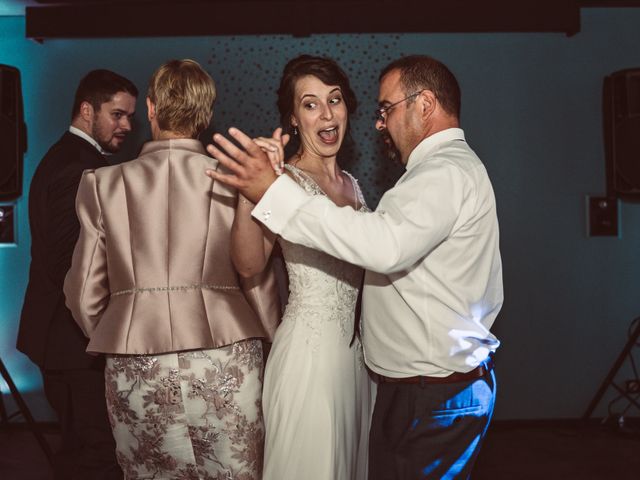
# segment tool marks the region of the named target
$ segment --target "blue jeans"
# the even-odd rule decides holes
[[[450,479],[467,479],[470,475],[488,427],[494,408],[496,391],[495,374],[491,371],[481,378],[448,384],[425,384],[379,383],[370,433],[369,456],[369,480]]]

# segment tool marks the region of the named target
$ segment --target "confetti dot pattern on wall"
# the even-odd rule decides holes
[[[283,68],[290,59],[302,54],[330,57],[336,61],[347,74],[358,99],[358,110],[350,117],[351,139],[346,139],[339,157],[341,167],[351,172],[358,178],[370,206],[375,207],[384,191],[394,184],[402,171],[401,167],[385,157],[382,143],[376,130],[374,111],[377,106],[378,78],[380,72],[388,63],[403,55],[398,51],[399,35],[334,34],[300,38],[285,36],[257,36],[211,37],[211,52],[206,64],[207,69],[216,81],[218,96],[214,112],[213,130],[224,133],[233,125],[253,136],[268,135],[279,125],[279,114],[276,104],[278,87]]]

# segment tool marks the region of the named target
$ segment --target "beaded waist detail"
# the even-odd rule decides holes
[[[240,286],[230,285],[222,285],[200,284],[195,284],[191,285],[172,286],[156,287],[140,287],[122,290],[111,293],[111,297],[129,294],[152,292],[161,292],[184,291],[203,289],[204,290],[239,290]]]

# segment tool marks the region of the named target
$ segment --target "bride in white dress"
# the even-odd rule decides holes
[[[353,339],[355,308],[363,273],[361,269],[323,253],[275,237],[250,219],[252,204],[240,197],[232,235],[232,258],[241,276],[253,276],[264,268],[276,241],[280,244],[289,276],[289,299],[266,364],[263,399],[266,433],[263,480],[363,480],[367,478],[368,431],[375,390],[364,364],[359,338]],[[291,176],[311,195],[326,195],[338,205],[364,211],[368,211],[356,180],[337,166],[336,157],[347,130],[349,113],[355,111],[356,101],[345,73],[330,59],[303,55],[290,61],[285,68],[278,93],[278,103],[282,124],[288,126],[300,144],[296,154],[288,160],[283,173]],[[275,139],[255,139],[276,164],[284,157],[278,132]]]

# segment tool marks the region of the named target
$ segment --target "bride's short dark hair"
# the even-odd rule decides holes
[[[327,85],[335,85],[340,87],[344,99],[348,114],[353,114],[357,108],[357,100],[355,94],[351,88],[348,77],[335,61],[331,58],[306,55],[301,55],[288,62],[284,68],[277,94],[278,94],[277,104],[280,115],[280,120],[284,133],[291,133],[293,129],[290,122],[294,107],[295,86],[298,79],[308,75],[314,76]]]

